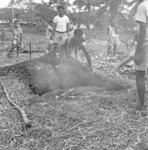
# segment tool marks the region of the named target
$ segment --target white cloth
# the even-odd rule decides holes
[[[146,30],[145,43],[144,42],[145,46],[148,45],[148,0],[145,0],[138,6],[137,11],[135,17],[136,21],[138,21],[146,24],[147,29]]]
[[[55,31],[55,35],[53,39],[53,42],[56,43],[60,45],[64,44],[64,43],[68,37],[67,32],[62,33],[56,32]]]
[[[142,50],[143,50],[142,55],[143,53],[142,62],[140,65],[136,65],[135,63],[135,69],[138,70],[145,70],[145,71],[147,75],[148,61],[148,0],[145,0],[138,6],[137,11],[135,17],[136,21],[141,22],[146,24],[146,33],[144,38],[145,38],[144,44]]]
[[[55,17],[53,21],[57,26],[56,27],[56,31],[61,32],[66,32],[67,30],[67,24],[70,22],[68,16],[64,15],[65,16],[61,17],[58,15],[56,16]]]

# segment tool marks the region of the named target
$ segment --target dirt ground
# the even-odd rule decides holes
[[[136,111],[134,107],[137,103],[137,94],[135,86],[129,90],[118,92],[114,91],[108,92],[96,91],[92,88],[89,89],[85,88],[77,88],[64,91],[56,91],[52,93],[48,93],[40,97],[41,96],[34,95],[31,91],[18,76],[14,76],[13,73],[8,76],[0,76],[12,100],[17,104],[24,109],[29,119],[33,122],[33,126],[28,129],[25,128],[19,115],[8,102],[8,101],[0,84],[0,150],[144,150],[148,149],[148,110],[142,112]],[[106,48],[106,38],[105,34],[93,32],[88,33],[89,37],[87,41],[87,45],[93,62],[93,70],[96,72],[101,71],[114,78],[122,78],[134,83],[134,72],[127,68],[124,68],[118,73],[112,71],[116,64],[128,55],[124,52],[125,48],[122,46],[119,54],[113,58],[102,58],[102,54]],[[43,53],[33,53],[31,58],[35,58],[45,54],[46,43],[43,35],[26,34],[24,37],[25,49],[29,49],[29,42],[31,41],[32,45],[32,49],[36,49],[43,50]],[[16,58],[10,59],[6,58],[6,51],[4,50],[8,45],[8,41],[1,43],[0,60],[0,66],[3,66],[18,63],[30,59],[28,54],[21,54],[19,59],[16,63]],[[146,101],[148,98],[148,91],[146,94]],[[83,56],[79,57],[83,59]]]

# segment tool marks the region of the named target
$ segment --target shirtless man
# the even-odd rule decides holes
[[[85,34],[84,34],[82,29],[77,29],[74,31],[74,35],[66,40],[64,44],[65,46],[65,53],[66,57],[71,57],[72,52],[77,49],[78,49],[82,50],[87,60],[87,62],[90,68],[92,68],[91,58],[87,50],[86,43],[85,44],[86,39]]]

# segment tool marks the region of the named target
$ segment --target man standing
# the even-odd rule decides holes
[[[64,47],[63,49],[62,45],[65,41],[67,38],[69,30],[69,24],[70,22],[68,16],[65,15],[65,10],[64,6],[61,5],[57,7],[58,11],[58,15],[56,16],[55,17],[53,21],[54,23],[53,36],[54,36],[53,40],[54,44],[54,48],[53,49],[54,53],[56,53],[58,44],[60,45],[60,56],[63,57],[65,52],[64,51]]]
[[[12,54],[14,49],[16,48],[17,52],[17,59],[18,59],[21,47],[22,47],[22,40],[23,32],[21,26],[20,28],[20,24],[19,20],[16,20],[15,18],[13,25],[12,33],[13,35],[12,46],[7,55],[7,57],[12,58]]]
[[[71,57],[71,55],[74,49],[75,51],[77,50],[79,49],[83,51],[84,54],[90,69],[92,69],[92,65],[91,58],[88,52],[85,41],[86,41],[86,39],[85,34],[84,34],[82,29],[76,29],[73,34],[73,36],[72,36],[66,40],[64,44],[65,48],[66,55],[67,57]],[[75,52],[75,55],[77,59],[77,53]]]
[[[115,56],[117,50],[119,46],[119,35],[117,33],[115,25],[112,23],[113,24],[109,25],[107,32],[108,36],[108,46],[106,51],[104,55],[107,56],[109,56],[111,50],[113,52],[111,52],[113,57],[114,56]]]
[[[137,45],[135,53],[135,61],[136,79],[136,83],[139,99],[138,106],[138,110],[143,110],[145,107],[144,108],[145,91],[145,74],[147,73],[148,61],[148,0],[139,0],[139,7],[138,5],[137,11],[135,17],[137,24],[138,22],[139,29],[137,37]]]

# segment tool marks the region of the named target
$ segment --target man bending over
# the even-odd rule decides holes
[[[85,55],[86,58],[88,63],[89,67],[92,68],[91,58],[87,50],[86,43],[85,44],[86,39],[85,34],[84,34],[82,29],[77,29],[74,31],[74,35],[68,39],[66,40],[64,44],[65,44],[65,51],[66,57],[71,57],[72,52],[75,50],[76,53],[77,49],[78,49],[82,50]],[[76,56],[77,58],[77,54],[75,54]]]

